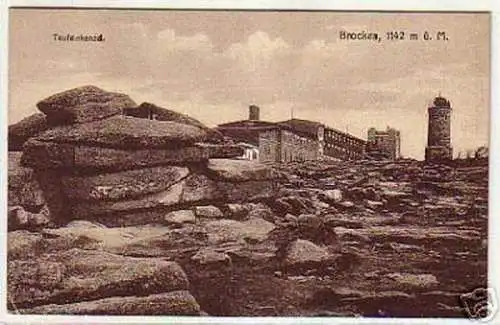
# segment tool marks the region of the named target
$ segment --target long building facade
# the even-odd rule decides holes
[[[318,157],[326,158],[325,157],[341,160],[351,160],[364,159],[365,153],[366,141],[349,134],[327,126],[321,123],[313,121],[297,119],[286,120],[278,124],[286,125],[295,131],[304,133],[318,141],[316,147],[318,151]]]
[[[280,125],[278,125],[273,129],[260,132],[259,137],[259,144],[260,162],[297,162],[316,160],[321,159],[318,141],[313,138],[303,134],[299,134],[288,128]]]
[[[366,141],[351,135],[326,126],[320,122],[298,119],[292,119],[276,123],[258,120],[259,116],[259,108],[252,104],[249,109],[249,119],[245,120],[221,124],[216,129],[224,135],[231,138],[238,142],[250,144],[258,147],[258,154],[260,162],[284,162],[319,160],[326,158],[341,160],[364,159]]]
[[[326,156],[342,160],[356,160],[363,159],[365,156],[366,141],[341,131],[332,128],[326,127],[324,131],[324,153]]]

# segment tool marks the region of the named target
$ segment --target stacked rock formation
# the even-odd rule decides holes
[[[214,135],[208,128],[191,120],[181,119],[177,123],[172,113],[168,122],[122,115],[123,110],[137,107],[127,95],[109,93],[92,86],[88,86],[67,91],[50,97],[38,103],[39,109],[44,112],[51,128],[31,138],[25,143],[21,163],[50,179],[52,196],[49,206],[54,217],[58,219],[85,219],[97,220],[106,225],[126,225],[160,221],[166,212],[196,203],[239,202],[257,200],[272,194],[274,188],[271,171],[263,166],[237,160],[226,159],[241,155],[241,149],[234,146],[213,143]]]
[[[43,113],[22,122],[10,129],[20,134],[13,149],[23,148],[22,153],[12,152],[9,156],[9,309],[22,313],[154,315],[200,315],[200,307],[189,291],[189,279],[175,259],[130,257],[92,237],[113,229],[127,229],[120,227],[152,225],[146,232],[163,229],[168,235],[182,224],[195,223],[195,217],[218,218],[212,212],[231,211],[231,205],[255,204],[274,195],[276,187],[274,174],[266,167],[257,163],[234,159],[242,154],[241,148],[226,143],[220,135],[192,118],[150,104],[137,106],[127,95],[108,92],[93,86],[85,86],[54,95],[36,104]],[[149,114],[137,117],[128,115],[152,107],[163,114],[161,120],[153,119]],[[76,231],[90,231],[91,235],[73,235]],[[71,236],[57,233],[58,229],[67,229]]]

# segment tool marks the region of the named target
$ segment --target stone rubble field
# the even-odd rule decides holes
[[[458,296],[487,284],[488,161],[449,165],[428,164],[414,160],[388,161],[321,161],[275,165],[235,159],[242,152],[222,136],[193,119],[166,109],[165,120],[151,120],[121,115],[123,108],[151,107],[145,104],[138,106],[126,95],[107,92],[93,86],[85,86],[52,96],[37,104],[41,112],[9,128],[9,151],[8,214],[8,308],[11,313],[30,314],[266,316],[452,317],[466,317]]]

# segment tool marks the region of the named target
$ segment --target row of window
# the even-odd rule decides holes
[[[346,143],[349,145],[354,146],[362,146],[364,145],[364,141],[350,138],[334,133],[332,134],[327,134],[326,139],[325,139],[327,142],[331,141],[335,142]]]

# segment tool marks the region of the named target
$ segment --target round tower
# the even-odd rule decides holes
[[[426,161],[437,161],[450,160],[452,159],[451,134],[451,113],[452,109],[449,101],[439,95],[428,108],[428,140],[425,155]]]

